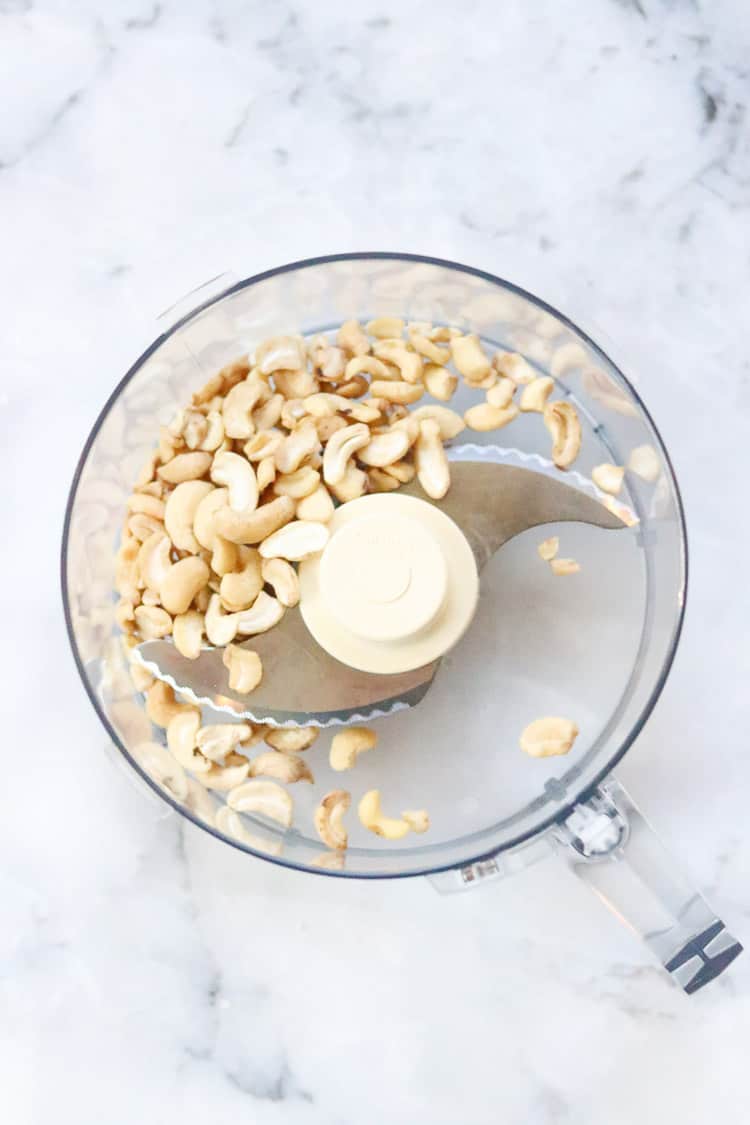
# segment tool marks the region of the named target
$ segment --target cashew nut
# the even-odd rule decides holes
[[[415,446],[415,460],[417,476],[424,491],[433,499],[440,499],[446,494],[450,486],[450,467],[441,441],[439,423],[433,418],[426,418],[420,424],[420,433]]]
[[[289,608],[298,604],[300,597],[299,581],[295,569],[283,558],[263,559],[261,568],[263,581],[272,587],[277,598],[283,606]]]
[[[277,599],[261,591],[249,609],[237,614],[237,633],[241,635],[256,635],[267,631],[279,622],[284,614],[284,607]]]
[[[210,482],[198,481],[189,481],[178,484],[167,500],[164,512],[164,521],[166,530],[175,547],[196,555],[199,550],[199,544],[192,530],[196,512],[201,501],[214,489]]]
[[[319,381],[314,374],[306,370],[297,371],[277,371],[274,375],[276,390],[289,400],[300,400],[312,394],[316,393],[321,389]]]
[[[384,470],[379,468],[372,468],[367,473],[367,478],[370,491],[377,493],[396,491],[400,486],[398,481]]]
[[[210,576],[210,569],[203,560],[194,556],[189,556],[173,564],[166,573],[159,588],[159,595],[165,610],[172,615],[183,614],[187,611],[198,591],[206,585]]]
[[[171,552],[172,544],[162,530],[155,532],[144,541],[139,550],[136,561],[136,567],[139,586],[158,591],[172,564],[171,559]]]
[[[579,563],[575,560],[571,558],[556,558],[550,559],[550,567],[554,575],[559,576],[568,576],[579,572],[581,568]]]
[[[217,532],[225,538],[237,543],[257,544],[294,518],[295,503],[289,496],[280,496],[273,500],[260,506],[251,513],[236,513],[227,507],[217,511],[214,521]]]
[[[385,472],[401,484],[409,483],[413,479],[416,474],[416,470],[413,464],[404,460],[393,463],[385,468]]]
[[[219,371],[210,377],[203,387],[192,395],[192,403],[196,406],[203,405],[211,401],[215,396],[220,394],[224,389],[224,383],[222,371]],[[249,365],[245,360],[245,375],[249,370]]]
[[[382,468],[400,460],[408,451],[411,444],[408,434],[402,429],[388,429],[371,437],[370,441],[360,449],[357,455],[358,459],[362,464],[378,468]]]
[[[450,348],[452,359],[457,370],[468,382],[476,384],[482,380],[489,374],[491,369],[490,362],[483,350],[478,335],[470,334],[465,336],[455,337],[450,341]]]
[[[267,401],[253,410],[252,415],[252,421],[257,431],[262,432],[276,426],[281,418],[285,403],[284,395],[275,392]]]
[[[187,795],[188,790],[187,777],[182,766],[177,762],[163,745],[149,741],[140,743],[133,748],[132,753],[135,758],[149,776],[162,788],[178,801],[183,801]]]
[[[617,495],[621,490],[624,478],[625,468],[609,463],[603,463],[598,465],[592,470],[591,475],[593,481],[599,489],[612,495]]]
[[[276,468],[273,456],[266,456],[261,459],[257,465],[256,474],[259,492],[261,493],[270,485],[274,482],[276,475]]]
[[[238,613],[227,613],[223,611],[219,594],[213,594],[205,611],[204,624],[206,635],[210,643],[217,647],[226,647],[236,638],[238,625]]]
[[[206,430],[203,438],[200,444],[200,449],[209,452],[215,452],[221,445],[225,437],[224,422],[221,413],[217,410],[211,410],[206,417]]]
[[[573,405],[567,402],[555,402],[546,404],[543,414],[544,422],[553,439],[552,459],[557,467],[561,469],[567,469],[575,460],[581,447],[581,427],[578,415]]]
[[[516,385],[528,384],[537,377],[535,370],[519,353],[499,352],[493,356],[492,365],[499,375],[511,378]]]
[[[152,722],[163,729],[167,729],[172,718],[177,714],[189,711],[195,712],[196,708],[189,704],[180,703],[176,700],[174,691],[171,686],[157,679],[145,694],[145,710],[148,717]]]
[[[248,694],[256,688],[262,680],[263,672],[262,663],[259,655],[253,651],[230,644],[225,649],[222,656],[223,665],[229,670],[229,688],[241,694]]]
[[[305,419],[285,438],[276,450],[274,455],[276,466],[279,472],[289,474],[297,470],[306,459],[319,450],[320,446],[320,441],[314,421]]]
[[[156,473],[161,479],[176,484],[200,478],[207,472],[211,462],[211,454],[206,452],[195,451],[178,454],[164,465],[160,466]]]
[[[239,512],[253,511],[258,505],[258,487],[254,471],[247,459],[231,452],[221,452],[214,455],[210,478],[217,484],[228,487],[228,502],[231,510]]]
[[[377,357],[396,366],[400,374],[402,380],[410,384],[421,383],[424,365],[421,356],[415,352],[409,351],[405,343],[401,340],[386,339],[375,345],[374,352]]]
[[[302,398],[296,398],[285,401],[283,407],[280,417],[281,425],[289,431],[293,430],[299,421],[307,415],[306,407]]]
[[[480,432],[488,431],[504,427],[516,418],[520,412],[518,406],[512,403],[507,408],[499,408],[486,402],[469,408],[464,414],[464,420],[470,428]]]
[[[524,386],[519,402],[520,410],[526,412],[536,412],[543,413],[547,401],[554,388],[554,380],[546,375],[534,379]]]
[[[201,781],[206,788],[224,792],[232,790],[247,778],[249,771],[249,761],[241,755],[234,753],[229,753],[226,757],[224,767],[214,763],[208,772],[201,775]]]
[[[250,726],[244,723],[221,723],[198,728],[195,738],[195,743],[197,747],[206,758],[213,762],[221,761],[240,744],[250,737],[252,731]]]
[[[284,438],[282,432],[275,430],[264,430],[256,433],[243,445],[243,452],[248,461],[259,461],[268,456],[273,456]]]
[[[462,417],[456,412],[446,407],[435,404],[430,404],[418,408],[411,412],[411,417],[419,423],[428,418],[434,419],[439,425],[441,440],[445,442],[454,438],[465,429],[465,423]]]
[[[421,810],[403,810],[402,817],[408,825],[411,831],[421,834],[429,830],[430,824],[429,813],[423,809]]]
[[[347,354],[342,348],[330,345],[319,350],[316,356],[316,364],[322,378],[331,382],[336,382],[345,378],[345,369],[347,361]]]
[[[351,407],[350,400],[334,393],[319,392],[308,397],[303,400],[307,413],[316,418],[334,415],[337,410],[348,411]]]
[[[239,546],[217,535],[214,541],[214,547],[210,561],[211,568],[219,578],[237,569],[239,565]]]
[[[316,419],[316,429],[320,442],[324,444],[329,441],[333,434],[346,427],[349,423],[346,418],[339,415],[325,417]],[[363,421],[360,417],[359,421]]]
[[[363,494],[367,485],[367,477],[366,473],[350,463],[347,468],[344,478],[337,484],[331,486],[331,491],[338,501],[342,503],[355,499]]]
[[[302,520],[294,520],[273,533],[260,544],[259,553],[265,559],[283,558],[289,561],[300,561],[322,551],[331,535],[325,524]]]
[[[539,544],[537,550],[541,559],[549,562],[555,558],[559,549],[559,537],[555,536],[546,539]]]
[[[302,499],[315,491],[320,482],[320,473],[308,465],[304,465],[292,473],[282,475],[276,480],[274,486],[274,492],[279,495],[287,495],[296,500]]]
[[[364,330],[356,320],[348,320],[341,325],[337,334],[337,343],[348,352],[355,356],[366,355],[370,350],[370,343]]]
[[[346,849],[348,844],[348,834],[343,824],[343,819],[350,806],[352,796],[345,790],[333,790],[324,796],[315,811],[314,822],[316,830],[320,838],[325,845],[335,851],[342,851]]]
[[[315,727],[295,727],[293,728],[271,728],[265,734],[265,741],[276,750],[296,753],[306,750],[315,742],[319,734],[319,729]]]
[[[332,517],[335,509],[329,493],[325,486],[321,483],[313,492],[298,501],[296,508],[296,518],[300,520],[307,520],[325,523]]]
[[[197,659],[201,650],[204,622],[203,614],[195,610],[188,610],[188,612],[178,615],[174,618],[172,632],[174,644],[180,654],[189,659]]]
[[[395,840],[403,838],[411,830],[407,820],[387,817],[382,814],[380,790],[374,789],[367,792],[361,799],[358,806],[358,816],[363,826],[375,834],[389,840]]]
[[[298,781],[306,781],[314,784],[314,776],[304,760],[292,754],[283,753],[275,750],[270,750],[262,753],[250,762],[249,777],[267,776],[286,783],[294,783]]]
[[[381,413],[380,409],[373,405],[362,402],[356,402],[349,406],[348,413],[349,417],[355,421],[370,424],[381,420]]]
[[[296,371],[304,368],[306,364],[306,353],[304,340],[298,336],[278,336],[267,339],[258,346],[255,353],[255,364],[265,376],[279,370],[288,371]]]
[[[291,825],[293,810],[293,801],[291,795],[279,785],[271,781],[251,780],[229,791],[226,798],[228,806],[235,811],[259,814],[267,817],[287,828]]]
[[[516,388],[516,384],[513,380],[506,376],[501,376],[493,387],[487,390],[486,395],[486,401],[491,405],[503,409],[509,406],[513,398]]]
[[[545,717],[534,721],[524,728],[520,738],[520,747],[524,752],[533,757],[545,757],[565,754],[569,752],[579,732],[577,725],[572,721],[564,718],[554,717]]]
[[[263,586],[263,579],[261,573],[261,560],[257,550],[249,547],[240,547],[242,568],[237,572],[225,574],[221,580],[219,591],[223,607],[232,613],[242,612],[249,609],[255,601]]]
[[[372,336],[379,339],[398,337],[402,335],[404,327],[404,321],[399,318],[387,316],[383,316],[372,320],[366,324],[365,329],[368,335]]]
[[[390,402],[402,405],[409,405],[419,400],[424,395],[424,387],[418,383],[411,383],[399,380],[374,380],[370,385],[371,396],[383,398]]]
[[[196,748],[196,738],[200,725],[201,718],[199,711],[187,711],[177,714],[171,719],[167,728],[167,745],[169,750],[182,767],[199,773],[208,772],[211,763]]]
[[[339,484],[345,477],[349,461],[353,454],[362,449],[371,439],[371,434],[368,426],[363,423],[356,423],[339,430],[333,434],[326,445],[323,457],[323,474],[326,484],[331,485]]]
[[[441,348],[432,340],[414,328],[410,327],[409,332],[409,341],[414,348],[416,352],[430,360],[431,364],[443,366],[450,361],[451,355],[449,348]]]
[[[429,394],[442,401],[449,401],[455,392],[458,384],[458,377],[443,367],[433,364],[427,364],[424,369],[423,382]]]
[[[333,736],[329,756],[330,767],[337,771],[349,770],[353,767],[359,754],[374,748],[377,743],[377,733],[370,728],[353,726]]]
[[[140,605],[134,611],[135,622],[141,637],[145,640],[160,639],[172,633],[172,618],[166,610],[157,606],[148,606]]]
[[[656,481],[659,476],[661,469],[660,461],[655,449],[650,445],[646,444],[634,448],[631,452],[628,461],[627,468],[645,481],[652,482]]]
[[[218,538],[214,524],[214,518],[217,511],[228,504],[229,492],[227,488],[216,488],[211,490],[202,497],[196,507],[192,526],[195,539],[199,545],[209,551],[214,551]]]
[[[329,389],[334,385],[336,393],[347,398],[358,398],[368,390],[368,383],[364,375],[359,374],[343,383],[322,386],[321,389]]]
[[[251,375],[245,380],[232,387],[224,399],[222,406],[222,415],[226,437],[234,439],[246,439],[252,436],[255,428],[252,412],[261,401],[268,390],[264,383],[258,378]]]
[[[350,381],[357,377],[368,374],[371,378],[385,380],[389,378],[389,369],[384,362],[372,355],[359,355],[348,361],[345,371],[346,380]]]
[[[165,502],[151,495],[136,492],[129,497],[126,504],[128,511],[132,513],[141,513],[149,516],[157,520],[163,521],[165,517]]]
[[[141,513],[136,513],[128,518],[126,526],[130,535],[142,542],[143,542],[156,532],[160,532],[164,534],[163,522]]]

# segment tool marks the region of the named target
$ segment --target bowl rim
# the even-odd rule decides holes
[[[60,560],[60,575],[65,626],[76,668],[90,702],[113,743],[149,788],[171,808],[222,843],[265,861],[294,871],[345,879],[381,880],[423,877],[465,868],[526,845],[566,820],[578,805],[583,804],[610,774],[635,742],[654,710],[672,668],[683,629],[688,590],[689,556],[684,504],[671,459],[660,432],[636,388],[600,344],[570,318],[548,302],[520,286],[486,270],[432,256],[396,251],[354,251],[310,257],[274,267],[233,283],[212,294],[175,321],[142,352],[111,391],[95,419],[76,464],[65,507]],[[477,277],[527,300],[554,317],[605,358],[624,383],[653,431],[669,474],[678,516],[682,576],[681,597],[667,652],[653,686],[630,730],[599,770],[582,789],[534,827],[521,831],[500,846],[496,845],[463,859],[398,872],[369,872],[325,869],[306,865],[260,851],[229,838],[184,807],[150,777],[123,744],[104,711],[86,675],[84,664],[77,646],[68,593],[68,550],[72,515],[80,480],[92,446],[113,404],[147,359],[184,325],[211,306],[240,291],[275,276],[320,265],[361,260],[388,260],[432,265]]]

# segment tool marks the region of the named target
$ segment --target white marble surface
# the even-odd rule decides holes
[[[113,384],[153,334],[153,315],[183,292],[227,267],[243,275],[307,255],[354,249],[404,249],[457,259],[512,277],[597,326],[632,367],[664,433],[683,486],[691,532],[692,589],[684,641],[662,702],[620,773],[739,937],[750,938],[750,841],[747,830],[748,537],[746,492],[750,389],[747,338],[750,178],[747,111],[749,19],[742,1],[604,0],[374,2],[247,0],[0,0],[0,296],[4,307],[1,379],[5,516],[0,609],[4,625],[3,790],[0,848],[0,1116],[11,1125],[233,1121],[327,1125],[412,1122],[526,1125],[747,1122],[750,956],[691,1001],[679,994],[636,942],[554,860],[474,894],[442,899],[423,880],[367,885],[309,878],[249,860],[152,807],[113,769],[68,653],[60,609],[56,556],[68,483],[88,428]]]

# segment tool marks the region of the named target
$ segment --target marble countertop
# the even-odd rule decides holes
[[[401,2],[226,0],[0,0],[0,292],[5,310],[0,385],[6,518],[2,559],[4,800],[0,824],[0,1099],[11,1125],[233,1121],[290,1125],[458,1124],[554,1125],[747,1122],[750,956],[690,1001],[673,986],[642,947],[554,860],[470,894],[440,898],[424,880],[366,884],[315,879],[249,860],[148,802],[111,767],[102,730],[81,689],[63,630],[57,566],[63,507],[74,466],[93,419],[117,379],[154,333],[155,313],[224,268],[244,275],[309,255],[357,249],[399,249],[457,259],[514,279],[597,328],[640,384],[672,453],[686,502],[692,549],[691,594],[683,643],[662,701],[619,773],[733,931],[750,940],[750,836],[747,831],[748,531],[745,515],[750,398],[747,323],[750,251],[747,93],[750,23],[741,0],[679,4],[662,0]]]

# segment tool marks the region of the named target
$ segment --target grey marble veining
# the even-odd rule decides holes
[[[368,1125],[383,1121],[520,1125],[745,1122],[748,1115],[746,1045],[750,1024],[750,957],[690,1002],[673,988],[639,945],[554,861],[472,894],[441,899],[422,881],[345,885],[254,863],[169,816],[129,784],[105,754],[105,738],[77,680],[62,627],[57,568],[63,504],[81,445],[112,386],[155,332],[154,316],[183,293],[227,268],[244,275],[309,255],[356,249],[400,249],[456,259],[511,278],[554,302],[601,338],[638,382],[671,450],[685,497],[691,540],[691,592],[683,642],[663,700],[619,773],[739,937],[750,938],[747,717],[750,648],[747,643],[747,453],[750,413],[747,313],[750,284],[750,14],[740,0],[579,0],[362,3],[249,0],[0,0],[0,289],[5,314],[0,379],[5,510],[0,608],[5,630],[0,895],[0,1084],[4,1118],[16,1125],[228,1120],[308,1125]]]

